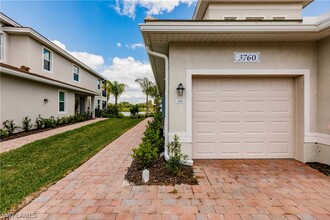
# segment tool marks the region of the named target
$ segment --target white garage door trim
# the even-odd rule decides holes
[[[301,76],[304,78],[304,128],[305,130],[304,139],[306,143],[306,136],[310,136],[310,114],[311,110],[310,101],[310,69],[187,69],[186,72],[186,80],[185,84],[186,90],[186,132],[169,132],[169,138],[172,139],[175,134],[179,136],[182,143],[192,144],[192,80],[193,76],[290,76],[294,77]],[[303,160],[303,152],[300,152],[300,155],[298,159],[296,155],[295,158],[299,160]]]

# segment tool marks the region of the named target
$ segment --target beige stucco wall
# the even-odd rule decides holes
[[[65,82],[70,84],[88,89],[97,92],[101,92],[97,88],[97,77],[89,73],[84,69],[80,67],[79,70],[79,82],[73,81],[73,65],[77,65],[79,68],[79,65],[68,60],[50,48],[45,47],[51,51],[52,51],[52,59],[53,59],[51,72],[43,70],[43,45],[31,38],[27,36],[21,35],[8,35],[7,40],[7,58],[8,56],[7,62],[8,64],[16,67],[20,67],[23,65],[27,66],[31,68],[30,72],[36,73],[47,77]]]
[[[51,116],[57,117],[61,117],[75,114],[74,113],[74,92],[68,90],[62,89],[67,92],[66,101],[66,113],[58,113],[58,96],[59,88],[45,84],[16,77],[10,76],[6,74],[0,73],[1,107],[1,117],[0,119],[1,123],[5,120],[9,119],[13,119],[16,125],[21,126],[21,122],[24,116],[29,116],[34,124],[36,116],[40,115],[43,117],[47,118]],[[50,101],[45,104],[44,101],[45,97]]]
[[[169,128],[170,138],[175,134],[182,134],[183,152],[191,156],[192,154],[192,146],[190,141],[185,141],[184,134],[187,134],[186,125],[186,104],[176,104],[177,95],[176,88],[179,83],[183,83],[186,88],[186,70],[201,70],[201,74],[203,70],[248,69],[265,69],[269,70],[288,69],[306,69],[310,71],[310,132],[317,132],[317,42],[267,42],[259,43],[245,42],[243,43],[214,43],[194,44],[172,43],[169,50],[170,67],[169,74],[169,119]],[[260,63],[234,63],[234,52],[260,52]],[[296,77],[296,81],[297,89],[302,91],[297,97],[297,114],[298,120],[304,121],[304,98],[303,93],[304,81],[303,77]],[[305,161],[304,151],[301,146],[304,141],[304,123],[296,123],[298,133],[296,141],[299,145],[295,150],[295,158]],[[185,93],[183,99],[187,98]]]
[[[273,17],[284,17],[287,19],[301,19],[302,17],[301,10],[302,12],[302,3],[267,3],[269,4],[261,3],[256,4],[250,3],[235,3],[237,4],[229,3],[214,3],[210,4],[204,16],[204,19],[211,20],[222,20],[226,17],[236,17],[243,20],[247,17],[264,17],[264,19],[273,19]]]
[[[317,102],[318,110],[317,119],[318,125],[317,132],[318,132],[330,135],[330,60],[329,56],[330,50],[330,37],[329,37],[319,42],[318,47],[318,85],[317,83],[318,88],[317,92],[318,92]]]
[[[186,82],[186,70],[193,69],[210,69],[214,70],[219,69],[310,69],[311,77],[311,92],[310,96],[311,102],[311,131],[317,132],[317,122],[316,117],[317,111],[317,44],[312,42],[273,42],[257,43],[247,42],[245,43],[235,43],[193,44],[171,43],[169,55],[170,62],[169,79],[170,83],[169,90],[169,112],[170,110],[169,126],[170,132],[186,132],[186,118],[185,105],[179,105],[175,103],[177,97],[176,90],[177,84]],[[260,52],[261,63],[234,63],[234,52]]]

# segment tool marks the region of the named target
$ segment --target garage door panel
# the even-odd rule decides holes
[[[222,142],[221,140],[218,146],[221,146],[217,149],[216,149],[218,154],[226,156],[239,156],[240,154],[240,149],[241,143],[238,141],[229,141],[223,140]]]
[[[287,155],[291,153],[291,142],[290,140],[284,141],[286,140],[277,141],[279,140],[271,140],[269,143],[269,154],[272,155],[283,155],[283,156]]]
[[[203,79],[197,78],[193,80],[193,85],[199,85],[199,89],[193,88],[193,158],[291,158],[292,156],[294,141],[293,80],[288,78],[209,78]],[[211,88],[206,85],[211,82]]]
[[[266,141],[254,140],[256,141],[250,140],[249,141],[245,141],[244,154],[248,156],[262,156],[260,155],[266,156],[267,154],[267,145]]]
[[[244,134],[248,136],[251,135],[262,135],[266,134],[267,130],[266,123],[265,121],[258,119],[260,120],[253,120],[245,121],[244,125],[242,129],[244,129]]]
[[[215,142],[210,142],[204,141],[206,142],[200,141],[196,141],[195,143],[194,150],[199,157],[200,158],[206,158],[210,157],[215,158],[217,155],[214,149],[215,149],[217,145],[216,144]]]
[[[216,112],[216,101],[214,100],[197,100],[195,104],[195,108],[197,109],[196,114],[215,114]]]
[[[216,122],[212,121],[198,121],[200,122],[196,122],[196,133],[199,134],[216,134]]]
[[[224,121],[220,120],[220,122],[218,124],[218,134],[221,135],[225,136],[229,136],[234,137],[232,136],[237,136],[241,135],[241,131],[237,129],[241,124],[241,121],[236,119],[237,120],[233,119],[228,121],[229,120]]]

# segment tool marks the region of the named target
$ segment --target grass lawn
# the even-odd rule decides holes
[[[12,208],[18,205],[28,196],[46,186],[57,181],[78,167],[118,137],[137,124],[144,119],[121,118],[123,119],[111,119],[99,122],[57,135],[28,144],[20,148],[4,153],[0,155],[0,172],[1,176],[0,183],[0,213],[4,213],[8,211]]]

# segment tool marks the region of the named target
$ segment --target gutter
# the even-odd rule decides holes
[[[167,146],[169,143],[169,134],[168,136],[169,130],[169,118],[168,120],[169,114],[168,115],[169,111],[168,105],[169,107],[168,99],[169,95],[169,91],[168,87],[169,87],[168,83],[169,75],[169,60],[168,56],[165,55],[154,51],[150,50],[149,46],[144,47],[146,48],[147,53],[151,55],[151,56],[155,56],[164,59],[165,63],[165,113],[164,132],[165,140],[164,153],[164,157],[167,162],[170,158],[168,154],[168,151]],[[193,161],[192,160],[188,160],[183,163],[186,165],[191,166],[193,165]]]

